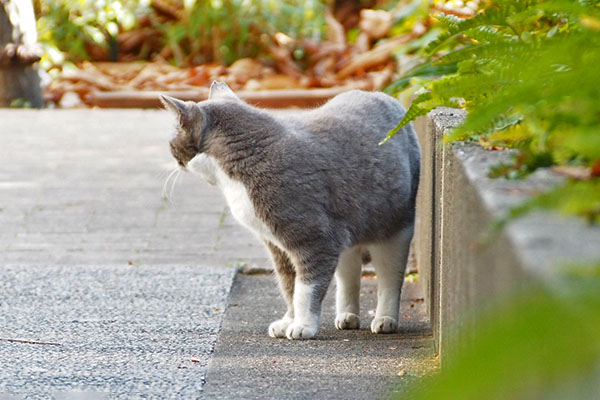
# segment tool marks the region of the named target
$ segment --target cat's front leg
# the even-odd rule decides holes
[[[268,330],[269,336],[276,338],[282,338],[286,337],[286,332],[289,326],[293,323],[294,319],[293,314],[292,315],[289,310],[284,316],[284,317],[271,323]]]
[[[297,271],[294,289],[293,303],[294,311],[294,320],[288,327],[286,331],[286,335],[288,339],[309,339],[314,337],[318,330],[320,318],[322,302],[334,273],[337,262],[337,256],[314,257],[308,262],[301,262]]]
[[[288,326],[294,321],[294,314],[293,301],[295,280],[296,274],[295,269],[287,253],[272,243],[267,241],[265,243],[271,254],[280,289],[286,302],[288,309],[284,317],[271,323],[269,327],[268,332],[271,337],[280,338],[286,337],[286,333]]]

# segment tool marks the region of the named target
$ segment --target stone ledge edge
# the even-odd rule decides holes
[[[600,261],[600,226],[593,226],[576,217],[566,217],[550,211],[536,211],[508,223],[503,233],[511,243],[526,273],[545,280],[554,280],[562,269],[569,265],[591,263]],[[539,169],[525,179],[513,180],[501,178],[489,178],[489,172],[493,166],[508,161],[513,153],[511,150],[487,150],[472,142],[459,142],[443,146],[450,146],[451,154],[460,163],[469,182],[478,194],[482,203],[492,219],[502,217],[512,208],[534,195],[564,182],[565,178],[553,172],[548,168]],[[441,107],[428,115],[439,134],[444,134],[464,120],[466,113],[462,110]]]

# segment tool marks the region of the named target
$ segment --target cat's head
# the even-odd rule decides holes
[[[177,126],[176,133],[170,142],[171,153],[181,167],[185,168],[190,160],[191,160],[198,154],[203,152],[203,141],[210,123],[208,116],[203,108],[203,102],[197,103],[190,101],[183,101],[164,95],[160,95],[160,99],[165,108],[175,113],[177,120]],[[220,82],[214,81],[211,86],[207,102],[214,100],[230,100],[241,101],[229,87],[225,82]]]

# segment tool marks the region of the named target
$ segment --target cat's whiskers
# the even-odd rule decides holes
[[[170,174],[172,173],[173,169],[172,165],[171,167],[162,166],[156,173],[156,177],[157,179],[162,181],[164,179]]]
[[[172,180],[171,189],[169,192],[169,199],[171,199],[177,180],[181,173],[181,168],[180,170],[178,167],[177,172]]]
[[[171,179],[178,171],[180,171],[178,167],[177,167],[170,172],[165,181],[163,185],[162,192],[162,196],[163,200],[169,201],[170,199],[170,194],[168,190],[168,186]],[[172,193],[172,188],[171,191]]]

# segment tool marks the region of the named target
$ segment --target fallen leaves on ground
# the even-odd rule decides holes
[[[205,90],[214,80],[225,81],[233,90],[255,91],[285,89],[299,89],[343,87],[349,89],[380,90],[395,78],[396,65],[393,55],[394,50],[413,39],[414,33],[397,36],[387,37],[393,24],[391,13],[383,10],[361,10],[359,25],[359,37],[355,43],[348,43],[343,26],[331,15],[327,14],[328,37],[327,41],[297,40],[282,33],[277,33],[263,42],[268,56],[259,59],[241,58],[228,66],[212,63],[186,67],[176,67],[170,64],[160,55],[152,61],[106,62],[82,62],[75,67],[63,68],[45,90],[45,99],[62,107],[91,106],[88,95],[95,92],[158,91],[190,91]],[[130,47],[152,36],[148,32],[142,30],[120,34],[121,49]],[[304,54],[300,60],[297,56],[298,51]],[[113,107],[120,107],[116,98]]]

